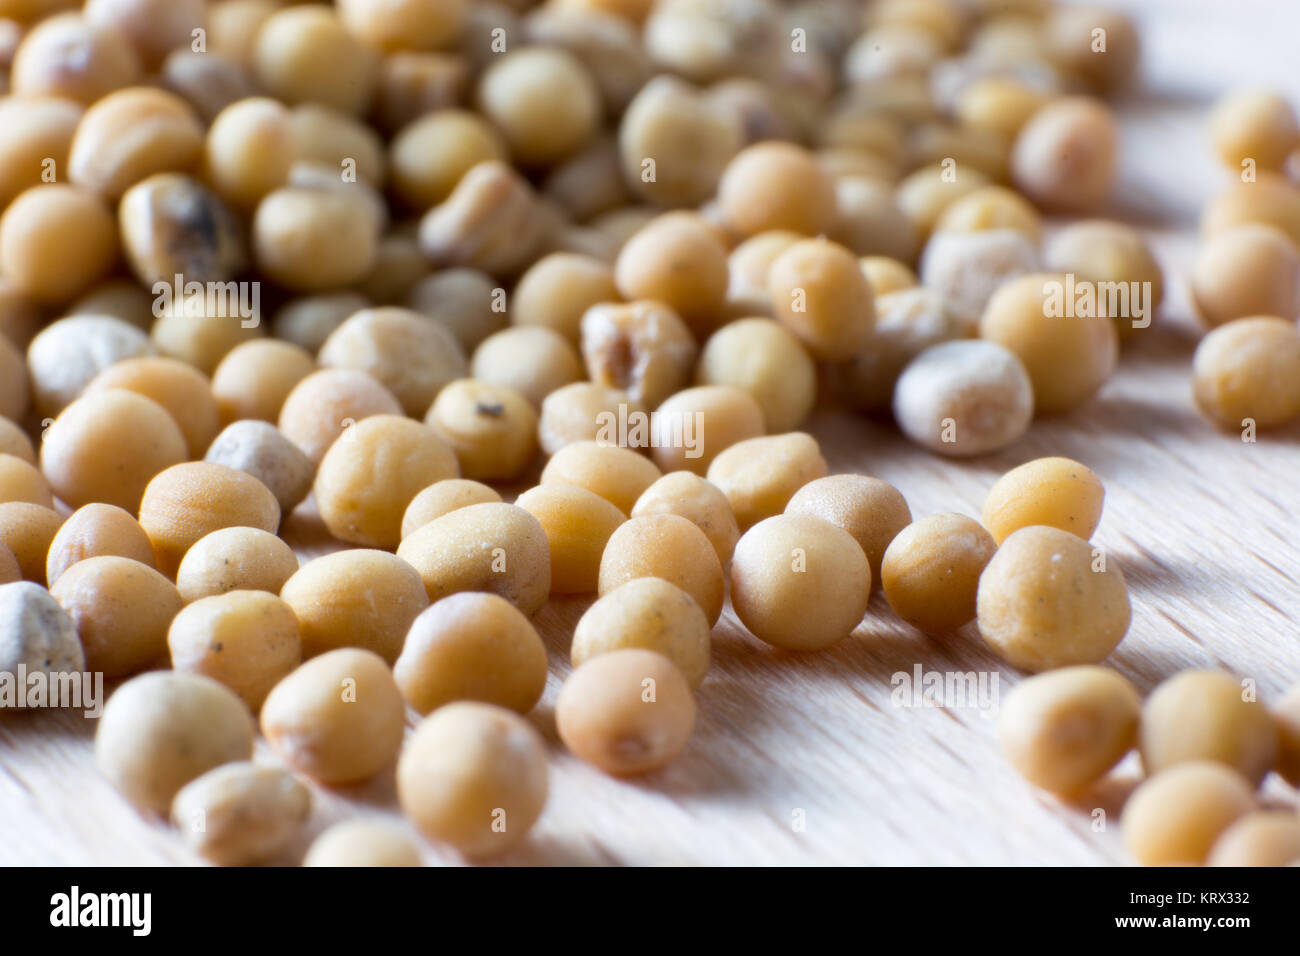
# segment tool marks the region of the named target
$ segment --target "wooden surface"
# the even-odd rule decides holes
[[[986,490],[999,473],[1030,458],[1061,453],[1088,463],[1107,483],[1106,510],[1096,540],[1127,575],[1134,607],[1132,628],[1110,662],[1144,691],[1179,668],[1211,665],[1254,679],[1267,702],[1300,677],[1300,556],[1296,550],[1300,428],[1251,443],[1213,431],[1194,411],[1189,397],[1188,364],[1199,332],[1187,309],[1185,274],[1195,250],[1193,230],[1199,206],[1225,179],[1204,146],[1201,114],[1213,93],[1235,83],[1272,83],[1297,94],[1291,51],[1295,17],[1268,0],[1230,4],[1151,0],[1141,4],[1148,79],[1139,95],[1124,105],[1124,187],[1112,213],[1148,227],[1167,271],[1169,301],[1150,332],[1124,354],[1119,374],[1089,407],[1064,419],[1036,423],[1025,439],[998,455],[963,464],[937,459],[909,445],[886,427],[824,410],[810,423],[835,470],[879,475],[902,489],[915,515],[954,510],[977,516]],[[556,601],[538,617],[553,661],[548,692],[531,717],[552,744],[552,787],[548,808],[525,846],[500,861],[515,864],[757,864],[780,863],[1003,864],[1099,864],[1128,862],[1118,834],[1118,809],[1137,772],[1132,755],[1098,791],[1074,806],[1023,784],[997,751],[993,721],[974,709],[907,709],[891,703],[891,676],[920,664],[927,671],[996,673],[1004,694],[1019,677],[984,650],[972,626],[951,642],[929,640],[896,621],[878,594],[857,633],[828,652],[799,656],[774,651],[746,635],[728,610],[715,631],[715,665],[699,693],[700,719],[688,751],[666,771],[631,783],[611,780],[571,757],[556,743],[552,707],[567,666],[568,635],[589,600]],[[94,771],[90,750],[94,723],[71,713],[6,714],[0,725],[0,864],[161,864],[198,862],[163,823],[138,816]],[[316,808],[307,831],[281,862],[296,862],[309,839],[331,822],[361,813],[396,813],[390,772],[365,788],[315,792]],[[320,534],[309,514],[291,519],[300,541]],[[454,856],[428,846],[429,863],[456,863]],[[1294,799],[1274,780],[1269,795]],[[261,743],[258,759],[275,760]]]

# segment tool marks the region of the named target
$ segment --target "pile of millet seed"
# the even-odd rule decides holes
[[[1162,272],[1137,230],[1104,219],[1073,222],[1044,243],[1044,214],[1087,215],[1104,204],[1114,183],[1119,134],[1104,98],[1130,84],[1139,56],[1134,25],[1113,11],[1032,0],[342,0],[333,5],[219,0],[0,0],[0,456],[0,671],[97,671],[116,684],[95,734],[98,768],[140,810],[169,816],[196,851],[220,865],[274,859],[311,816],[309,781],[329,788],[395,772],[400,807],[423,836],[479,859],[516,846],[546,807],[549,753],[527,714],[543,695],[549,659],[532,619],[552,595],[595,595],[575,631],[554,720],[565,748],[615,776],[656,771],[689,745],[716,624],[727,602],[754,638],[792,652],[825,649],[859,627],[874,587],[904,622],[944,636],[974,621],[987,648],[1031,676],[1007,699],[999,728],[1009,761],[1035,785],[1071,795],[1093,784],[1136,744],[1150,775],[1125,810],[1125,839],[1140,862],[1282,863],[1300,856],[1300,816],[1256,809],[1255,788],[1271,769],[1300,784],[1300,688],[1269,713],[1224,673],[1171,676],[1145,703],[1118,673],[1098,666],[1126,635],[1131,611],[1122,571],[1089,541],[1102,515],[1102,481],[1079,461],[1045,457],[1010,471],[991,488],[981,517],[912,514],[901,491],[872,476],[831,474],[815,438],[798,430],[820,399],[893,421],[914,442],[944,456],[971,457],[1011,446],[1038,416],[1067,415],[1103,387],[1139,326],[1128,314],[1051,315],[1048,289],[1067,280],[1149,283],[1153,307],[1162,297]],[[1215,422],[1270,427],[1300,415],[1300,191],[1281,172],[1300,135],[1287,104],[1261,96],[1231,98],[1214,113],[1213,141],[1227,163],[1254,158],[1261,174],[1210,205],[1194,298],[1213,331],[1195,357],[1196,401]],[[401,828],[359,817],[324,832],[305,856],[308,865],[418,865],[420,849]],[[303,563],[278,533],[299,506],[345,548]],[[259,731],[281,765],[251,762]]]

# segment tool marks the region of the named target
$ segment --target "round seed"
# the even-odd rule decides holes
[[[763,436],[736,443],[719,454],[709,466],[707,479],[722,490],[730,503],[739,527],[743,530],[760,520],[781,513],[799,489],[812,481],[826,476],[827,466],[816,440],[801,431],[786,434]]]
[[[724,568],[731,559],[739,534],[737,522],[725,494],[715,485],[703,478],[690,472],[678,471],[669,473],[658,479],[638,498],[631,511],[631,517],[659,514],[674,514],[689,520],[702,530],[708,538]]]
[[[765,519],[746,531],[735,548],[730,571],[732,605],[741,621],[750,632],[768,644],[791,650],[820,650],[848,636],[861,621],[867,606],[872,584],[871,568],[859,544],[848,532],[812,515],[786,514]]]
[[[1227,94],[1216,103],[1210,114],[1208,123],[1211,142],[1222,163],[1238,172],[1248,160],[1260,169],[1281,170],[1289,157],[1300,145],[1300,123],[1293,108],[1280,94],[1264,90],[1244,90]]]
[[[298,383],[286,398],[279,417],[279,429],[318,466],[327,450],[349,426],[373,415],[400,415],[403,410],[394,395],[367,373],[353,369],[327,369],[312,373]]]
[[[117,257],[116,225],[104,203],[91,192],[78,186],[54,183],[31,188],[10,202],[0,217],[0,269],[23,295],[40,304],[55,305],[69,303],[107,275]]]
[[[0,454],[0,501],[12,502],[17,501],[33,503],[53,509],[54,503],[49,484],[39,470],[32,464],[16,456],[8,454]]]
[[[13,554],[21,570],[22,577],[28,581],[44,584],[46,559],[52,542],[62,524],[62,519],[56,511],[39,505],[23,502],[0,503],[0,540]]]
[[[1078,212],[1092,209],[1104,203],[1112,188],[1117,168],[1118,133],[1115,121],[1108,108],[1096,101],[1083,97],[1064,97],[1048,103],[1030,117],[1019,131],[1011,156],[1012,180],[1025,196],[1043,207]]]
[[[540,475],[541,483],[575,485],[593,492],[611,503],[625,514],[630,512],[637,499],[660,475],[659,470],[646,458],[627,448],[600,444],[594,441],[581,441],[569,444],[558,450],[550,459]]]
[[[1033,386],[1035,413],[1047,415],[1067,413],[1093,396],[1111,376],[1117,363],[1118,339],[1114,322],[1105,315],[1100,303],[1085,314],[1077,314],[1074,309],[1056,308],[1050,289],[1065,289],[1067,276],[1037,273],[1007,282],[991,298],[980,321],[980,337],[1005,346],[1021,360]]]
[[[502,501],[500,495],[490,487],[479,482],[466,479],[445,479],[434,483],[420,492],[412,499],[403,516],[401,530],[403,540],[424,525],[456,509],[475,504]]]
[[[1234,430],[1252,425],[1265,429],[1283,425],[1300,416],[1300,333],[1293,322],[1271,317],[1253,317],[1235,320],[1212,331],[1199,343],[1193,359],[1193,396],[1202,414],[1221,427]]]
[[[150,568],[154,566],[152,546],[144,530],[129,512],[116,506],[102,503],[91,503],[78,509],[62,524],[50,545],[46,565],[46,579],[52,587],[65,571],[78,562],[92,557],[114,555],[135,560]]]
[[[85,657],[74,622],[52,595],[43,588],[28,580],[0,584],[0,670],[16,678],[21,668],[31,674],[44,674],[54,678],[61,674],[80,673],[86,669]],[[15,697],[18,706],[25,706],[27,701],[26,688]]]
[[[551,594],[580,594],[596,592],[602,555],[610,537],[626,519],[626,515],[611,503],[585,488],[564,484],[540,485],[525,492],[516,499],[515,504],[531,514],[539,521],[546,535],[550,551],[551,577]]]
[[[400,748],[404,729],[405,709],[401,696],[386,662],[373,652],[343,647],[305,662],[274,686],[261,708],[260,727],[272,749],[292,768],[324,784],[334,786],[364,781],[390,765]]]
[[[373,267],[378,248],[379,218],[357,184],[344,184],[344,188],[324,189],[287,185],[268,193],[257,206],[252,225],[252,245],[256,264],[267,277],[291,289],[309,292],[335,289],[361,281]]]
[[[473,353],[470,375],[481,382],[513,388],[525,396],[538,409],[546,397],[558,389],[582,378],[582,361],[573,345],[559,333],[547,328],[522,326],[509,328],[488,336]]]
[[[633,399],[624,390],[588,382],[575,382],[554,390],[542,401],[538,428],[541,448],[547,455],[553,455],[566,445],[593,440],[608,444],[617,439],[616,428],[611,430],[610,425],[626,419],[629,427],[629,441],[633,435],[632,428],[634,421],[644,421],[648,413],[642,403]],[[650,442],[650,435],[645,435],[645,441]]]
[[[461,591],[485,591],[501,595],[530,617],[546,603],[551,583],[550,555],[546,533],[536,518],[518,506],[501,503],[484,503],[462,507],[424,525],[403,540],[397,550],[398,557],[408,562],[419,573],[431,602]]]
[[[202,126],[189,104],[169,92],[144,86],[136,86],[117,90],[99,100],[87,110],[72,141],[68,164],[68,174],[73,184],[89,189],[110,201],[119,199],[133,185],[156,173],[167,172],[184,172],[196,165],[202,153],[204,137]]]
[[[496,57],[480,79],[477,96],[479,108],[503,134],[515,159],[525,165],[546,165],[569,156],[580,149],[596,131],[602,115],[599,92],[590,74],[575,57],[558,48],[529,47]]]
[[[48,429],[41,445],[41,467],[58,497],[75,507],[97,502],[114,505],[134,514],[139,509],[144,493],[154,476],[185,461],[188,453],[185,439],[178,425],[161,405],[139,394],[121,389],[107,389],[74,401],[61,412]]]
[[[769,271],[768,289],[776,317],[801,340],[815,358],[831,361],[846,361],[861,349],[870,335],[875,321],[873,293],[855,256],[842,246],[824,239],[798,241],[774,259]]]
[[[48,158],[54,161],[56,170],[65,170],[71,142],[83,111],[78,104],[55,96],[37,97],[7,96],[0,104],[0,121],[6,130],[5,140],[0,146],[0,202],[6,206],[17,196],[27,189],[41,184],[43,161]]]
[[[150,672],[131,679],[119,687],[108,700],[95,734],[95,761],[101,773],[135,806],[165,815],[178,791],[191,781],[217,766],[252,758],[255,726],[248,710],[238,696],[214,680],[199,675],[170,672]]]
[[[1259,811],[1245,814],[1223,831],[1216,840],[1206,861],[1206,865],[1236,867],[1281,866],[1294,865],[1300,861],[1300,821],[1294,813],[1285,811]]]
[[[1163,301],[1164,283],[1160,267],[1141,232],[1126,224],[1104,220],[1087,220],[1070,225],[1055,234],[1045,250],[1043,262],[1045,267],[1055,272],[1075,274],[1077,278],[1096,283],[1112,282],[1129,284],[1136,283],[1149,289],[1146,301],[1148,313],[1141,317],[1130,304],[1130,314],[1111,315],[1122,342],[1132,338],[1153,319],[1153,314]]]
[[[298,559],[289,545],[275,535],[257,528],[231,527],[212,532],[199,540],[186,552],[177,571],[176,586],[186,604],[205,598],[237,590],[263,592],[278,595],[284,584],[299,568]]]
[[[251,210],[264,197],[287,184],[296,151],[292,112],[277,100],[264,97],[248,97],[226,106],[212,121],[205,142],[204,166],[208,180],[219,195],[241,210]]]
[[[463,175],[480,162],[506,159],[506,147],[499,133],[480,116],[463,110],[447,109],[421,116],[398,132],[390,145],[389,160],[394,190],[415,210],[426,211],[447,198]]]
[[[298,620],[303,656],[308,659],[340,648],[355,647],[372,652],[391,663],[397,659],[413,619],[428,606],[428,599],[418,575],[407,563],[390,553],[375,550],[353,549],[330,554],[308,561],[286,581],[279,595],[289,606]]]
[[[577,668],[598,655],[629,648],[638,648],[662,654],[676,665],[692,688],[698,688],[709,667],[711,642],[709,621],[694,598],[681,588],[660,578],[644,577],[630,580],[603,595],[580,618],[574,632],[570,653],[573,666]]]
[[[1239,773],[1221,764],[1205,761],[1194,761],[1173,766],[1147,779],[1134,792],[1125,804],[1122,821],[1124,842],[1136,860],[1143,865],[1200,865],[1205,862],[1216,840],[1235,821],[1256,808],[1251,786]]]
[[[700,529],[687,519],[671,514],[652,514],[630,519],[619,526],[610,537],[601,558],[597,589],[602,597],[630,580],[651,577],[662,578],[687,592],[702,608],[710,624],[716,623],[721,613],[724,596],[723,570],[712,544]]]
[[[579,668],[565,682],[556,705],[557,727],[562,741],[574,754],[613,775],[636,775],[659,769],[679,754],[687,744],[694,727],[696,708],[688,681],[668,658],[648,650],[625,648],[598,655]]]
[[[1154,774],[1173,765],[1190,761],[1215,760],[1233,768],[1257,786],[1273,766],[1277,752],[1277,731],[1266,708],[1248,695],[1241,682],[1221,671],[1193,671],[1180,672],[1161,683],[1149,696],[1143,708],[1139,745],[1147,774]]]
[[[704,220],[692,213],[672,212],[653,219],[629,239],[621,248],[615,267],[615,277],[619,292],[628,300],[655,300],[664,303],[682,317],[698,336],[718,326],[728,286],[728,252]]]
[[[993,485],[984,503],[982,522],[999,544],[1019,528],[1035,525],[1045,525],[1070,532],[1085,540],[1090,539],[1101,518],[1105,490],[1098,476],[1085,466],[1071,458],[1049,457],[1031,461],[1006,473]]]
[[[1114,561],[1075,535],[1055,528],[1032,526],[1015,531],[1003,541],[980,578],[977,597],[977,617],[981,636],[997,654],[1018,668],[1034,672],[1072,665],[1096,663],[1105,658],[1124,637],[1130,622],[1131,608],[1124,578]]]
[[[213,678],[237,693],[253,713],[257,713],[272,688],[301,663],[302,657],[297,618],[288,605],[275,595],[253,590],[235,590],[195,600],[178,613],[172,622],[166,639],[174,671],[201,674]]]
[[[122,360],[107,368],[88,383],[84,394],[115,388],[130,391],[150,399],[162,406],[179,426],[191,459],[201,457],[220,429],[220,414],[207,377],[191,366],[176,359],[152,356]]]
[[[222,358],[212,376],[211,389],[218,405],[221,422],[227,425],[237,420],[254,419],[273,423],[277,421],[286,399],[296,385],[316,370],[315,361],[307,350],[290,342],[263,339],[245,342],[235,347]]]
[[[1207,238],[1191,275],[1192,293],[1201,316],[1210,326],[1220,326],[1235,319],[1250,316],[1275,316],[1293,320],[1300,312],[1300,252],[1286,234],[1272,226],[1260,223],[1247,223],[1217,233]]]
[[[321,517],[333,535],[342,540],[368,547],[396,548],[401,540],[401,523],[408,505],[420,490],[441,479],[458,477],[459,469],[453,449],[434,429],[400,416],[374,415],[350,426],[325,454],[317,472],[314,491]]]
[[[526,714],[540,699],[547,680],[547,654],[541,638],[526,616],[506,600],[494,594],[459,593],[436,602],[414,620],[394,669],[394,677],[406,702],[423,715],[455,701],[470,700],[493,704]]]
[[[543,326],[558,332],[575,345],[579,343],[582,316],[589,308],[602,302],[615,302],[620,298],[613,269],[607,264],[589,256],[565,252],[556,252],[538,259],[520,278],[511,297],[510,317],[513,324]],[[650,295],[632,297],[656,298]]]
[[[537,453],[538,414],[522,394],[508,387],[488,384],[471,379],[457,379],[441,390],[425,418],[427,423],[448,442],[455,453],[462,473],[466,478],[487,481],[506,481],[516,478],[531,464]]]
[[[846,531],[858,542],[869,562],[873,582],[880,581],[883,556],[890,543],[912,520],[910,510],[902,494],[887,482],[867,476],[846,474],[818,478],[807,483],[794,494],[784,509],[786,514],[801,514],[821,518]]]
[[[99,28],[75,12],[52,16],[40,21],[26,33],[13,58],[10,79],[12,92],[27,97],[59,97],[90,105],[115,90],[137,84],[143,72],[142,64],[127,38],[118,30]]]
[[[1123,676],[1097,666],[1075,666],[1032,677],[1017,684],[1002,705],[997,728],[1003,752],[1019,773],[1036,786],[1071,796],[1092,785],[1124,757],[1136,742],[1140,708],[1137,692]]]
[[[767,431],[775,433],[785,432],[802,425],[811,411],[817,398],[817,383],[814,363],[798,339],[788,330],[776,322],[766,318],[746,318],[727,324],[710,337],[701,352],[696,369],[696,383],[702,385],[729,385],[749,391],[761,408]]]
[[[171,819],[188,845],[211,863],[226,866],[252,865],[272,858],[290,842],[310,814],[311,800],[308,789],[283,769],[238,762],[215,768],[185,785],[176,795],[171,805]]]
[[[1033,416],[1034,394],[1030,379],[1016,354],[996,343],[981,341],[952,341],[927,348],[904,369],[894,389],[893,414],[905,436],[937,453],[957,457],[979,455],[1004,448],[1019,439],[1027,429]]]
[[[428,838],[449,844],[467,856],[477,858],[503,852],[522,841],[543,811],[547,796],[549,771],[544,741],[532,725],[510,710],[477,702],[459,702],[441,708],[421,723],[402,753],[397,772],[398,798],[404,812]]]
[[[269,16],[255,35],[252,62],[258,83],[276,98],[290,104],[309,102],[323,104],[347,113],[358,114],[366,107],[373,91],[379,56],[364,42],[350,33],[333,9],[321,5],[278,10]]]
[[[140,503],[139,521],[153,544],[156,564],[159,570],[173,577],[185,552],[206,534],[224,527],[247,526],[274,533],[280,522],[280,509],[274,495],[258,480],[240,471],[206,462],[190,462],[170,467],[156,475],[146,488]]]
[[[992,297],[1009,280],[1036,271],[1040,266],[1040,257],[1036,242],[1016,230],[994,229],[971,232],[935,232],[924,247],[919,268],[922,284],[940,294],[960,322],[975,328]]]
[[[66,570],[51,588],[51,593],[73,620],[85,651],[87,667],[112,679],[131,675],[157,665],[166,658],[168,628],[184,604],[174,584],[152,568],[132,559],[118,556],[99,556],[84,559]]]
[[[618,144],[625,181],[641,199],[666,208],[701,204],[716,192],[725,167],[742,144],[742,132],[734,119],[718,111],[697,88],[673,76],[656,76],[646,83],[629,103],[618,128]],[[655,157],[678,157],[682,159],[670,162]],[[833,198],[824,197],[828,207],[833,209]],[[652,168],[654,176],[646,175]]]
[[[902,619],[927,634],[945,634],[956,630],[975,619],[978,580],[996,548],[993,538],[975,521],[962,515],[940,514],[921,519],[902,529],[884,552],[880,574],[881,586],[891,607]]]
[[[772,229],[789,230],[809,237],[827,233],[834,222],[836,206],[833,183],[809,152],[791,143],[766,142],[750,146],[736,154],[727,166],[718,186],[718,198],[726,221],[734,230],[747,237]]]
[[[302,866],[315,867],[416,867],[422,865],[419,848],[401,829],[387,821],[355,819],[333,825],[318,836],[308,850]]]
[[[288,516],[311,490],[316,471],[315,465],[308,456],[273,425],[264,421],[240,420],[230,424],[213,440],[204,457],[206,462],[232,468],[248,474],[260,481],[272,492],[279,504],[282,516]]]

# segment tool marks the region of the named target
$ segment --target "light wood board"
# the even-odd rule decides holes
[[[953,510],[977,516],[987,488],[1002,471],[1034,457],[1059,453],[1083,460],[1104,478],[1107,508],[1096,539],[1128,577],[1134,609],[1131,631],[1110,662],[1144,691],[1179,668],[1213,665],[1255,680],[1265,701],[1300,679],[1300,522],[1300,429],[1292,428],[1250,444],[1213,430],[1194,412],[1189,393],[1189,362],[1199,331],[1190,315],[1184,281],[1194,255],[1198,206],[1226,180],[1203,143],[1202,116],[1209,97],[1232,84],[1271,83],[1298,95],[1291,43],[1297,16],[1266,0],[1225,5],[1183,0],[1132,1],[1144,25],[1146,84],[1124,107],[1124,187],[1111,213],[1147,227],[1168,274],[1168,304],[1149,333],[1124,354],[1120,373],[1086,409],[1063,419],[1039,422],[1023,440],[1000,454],[964,464],[941,460],[909,445],[887,427],[836,412],[820,411],[811,424],[835,470],[873,474],[899,486],[916,515]],[[530,716],[552,745],[552,789],[547,810],[526,844],[500,861],[509,864],[761,864],[794,863],[990,864],[1116,864],[1128,862],[1118,834],[1118,809],[1138,774],[1131,756],[1098,792],[1067,805],[1023,783],[997,751],[993,720],[972,709],[895,707],[890,677],[914,670],[996,674],[1004,694],[1019,677],[986,652],[972,626],[952,642],[929,640],[896,621],[878,595],[856,634],[828,652],[802,656],[777,652],[746,636],[729,609],[715,631],[715,664],[699,694],[700,720],[688,751],[666,771],[632,782],[613,781],[568,755],[556,740],[552,708],[567,666],[568,635],[589,600],[556,601],[538,616],[553,662],[545,699]],[[167,864],[199,862],[164,823],[137,815],[94,770],[90,748],[94,725],[77,714],[7,714],[0,722],[0,864]],[[396,814],[391,772],[366,787],[316,793],[311,825],[279,862],[296,863],[310,838],[331,822],[362,813]],[[301,511],[291,522],[305,554],[317,553],[318,527]],[[429,846],[429,863],[456,863],[455,856]],[[1271,798],[1294,799],[1276,780],[1266,790]],[[258,759],[275,760],[260,742]]]

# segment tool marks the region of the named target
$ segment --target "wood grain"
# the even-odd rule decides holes
[[[1026,438],[1002,453],[962,464],[941,460],[909,445],[885,425],[821,409],[811,424],[835,470],[874,474],[899,486],[916,515],[949,510],[978,516],[984,494],[1000,472],[1036,456],[1059,454],[1079,458],[1103,476],[1107,507],[1096,539],[1128,577],[1134,607],[1133,628],[1110,662],[1145,691],[1178,668],[1213,665],[1256,680],[1263,700],[1273,699],[1300,677],[1300,559],[1296,548],[1300,428],[1269,435],[1252,444],[1214,430],[1193,411],[1188,366],[1199,332],[1188,307],[1184,278],[1195,250],[1194,227],[1199,206],[1225,179],[1203,144],[1202,117],[1209,97],[1234,82],[1271,83],[1298,94],[1288,43],[1298,16],[1264,0],[1233,4],[1131,0],[1144,26],[1146,82],[1141,93],[1123,104],[1125,185],[1111,213],[1147,227],[1167,272],[1169,299],[1153,328],[1125,353],[1119,373],[1096,401],[1070,417],[1036,423]],[[508,864],[1115,864],[1128,862],[1118,835],[1118,809],[1137,776],[1134,757],[1079,804],[1065,804],[1024,784],[1000,757],[990,717],[973,708],[896,707],[890,678],[914,670],[995,675],[1004,694],[1019,677],[985,651],[972,627],[948,642],[929,639],[898,623],[878,595],[858,632],[828,652],[802,656],[774,651],[749,638],[728,610],[715,631],[715,666],[700,691],[699,728],[686,754],[667,770],[632,783],[611,780],[571,757],[556,743],[552,707],[567,666],[568,635],[588,600],[556,600],[538,616],[553,662],[545,699],[530,717],[552,743],[553,773],[549,807],[526,845],[501,861]],[[0,722],[0,864],[167,864],[199,862],[161,822],[140,817],[93,771],[93,722],[69,713],[6,714]],[[396,814],[391,773],[364,788],[317,792],[311,826],[280,862],[296,862],[309,839],[331,822],[364,813]],[[306,555],[324,548],[311,514],[300,511],[290,524]],[[456,863],[454,856],[427,846],[429,863]],[[1293,799],[1275,780],[1269,793]],[[275,760],[259,743],[259,760]]]

